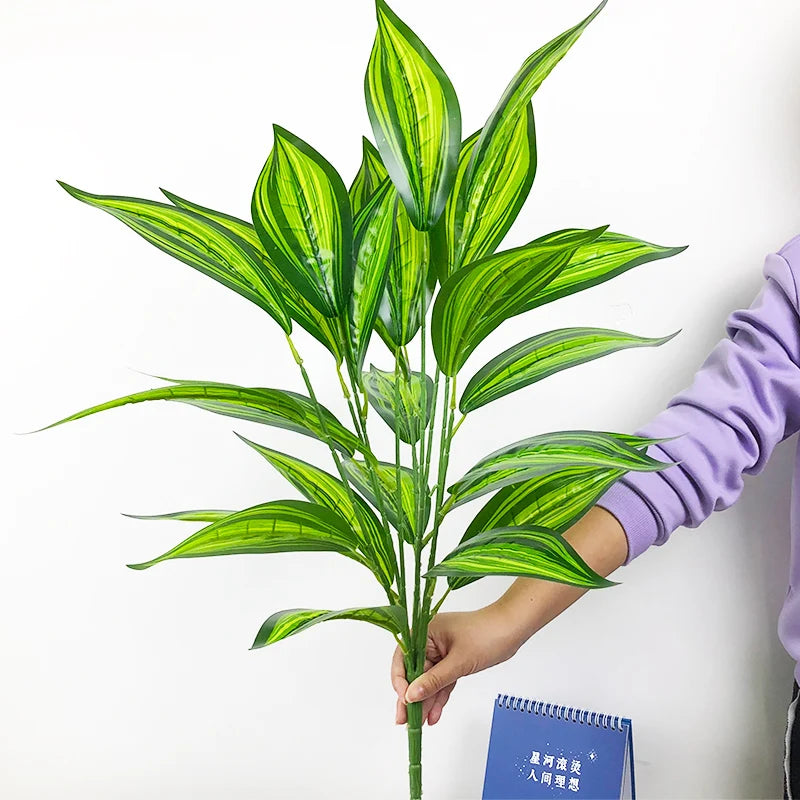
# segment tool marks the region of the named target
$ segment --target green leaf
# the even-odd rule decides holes
[[[350,302],[349,325],[353,353],[357,371],[361,371],[376,320],[380,303],[385,290],[393,249],[393,243],[397,208],[396,193],[387,179],[357,214],[354,224],[355,259],[353,293]]]
[[[524,482],[507,486],[499,490],[484,506],[467,528],[461,540],[462,544],[482,532],[498,528],[533,525],[546,528],[557,533],[563,533],[583,516],[625,471],[616,469],[587,469],[582,467],[562,470],[539,476]],[[473,579],[451,577],[447,581],[453,590],[470,583]]]
[[[186,209],[138,198],[90,194],[60,181],[62,188],[78,200],[107,212],[121,221],[156,247],[240,294],[267,312],[287,333],[291,332],[291,322],[280,293],[266,270],[258,253],[250,244],[228,228]]]
[[[362,162],[358,171],[348,192],[352,210],[354,216],[358,214],[382,183],[388,178],[388,174],[384,166],[379,153],[375,147],[366,137],[362,137]]]
[[[351,528],[341,516],[320,505],[297,500],[283,500],[265,503],[232,514],[203,528],[173,548],[150,561],[128,565],[133,569],[141,570],[170,559],[243,554],[257,554],[306,551],[322,551],[337,552],[363,563],[357,552],[358,540]]]
[[[404,207],[398,204],[392,252],[386,289],[379,308],[380,323],[377,328],[392,353],[398,347],[404,346],[414,338],[431,301],[437,278],[432,258],[431,237],[427,232],[418,231],[412,224]]]
[[[462,144],[455,184],[445,211],[448,249],[446,274],[494,252],[512,225],[530,192],[537,166],[536,136],[532,109],[529,103],[504,125],[496,127],[479,162],[472,165],[471,157],[481,133],[477,132]]]
[[[359,496],[355,496],[355,507],[351,502],[345,485],[337,478],[311,464],[283,453],[264,447],[238,434],[237,436],[262,456],[311,502],[319,504],[336,512],[345,519],[358,536],[360,544],[359,548],[364,554],[373,571],[385,586],[391,586],[395,576],[395,560],[392,542],[387,540],[383,528],[370,507]]]
[[[348,459],[342,463],[347,476],[360,493],[377,509],[381,510],[381,503],[390,523],[408,542],[413,543],[415,538],[416,520],[415,484],[413,471],[401,466],[400,474],[401,511],[398,515],[397,496],[398,473],[394,464],[379,461],[377,471],[378,483],[381,493],[380,500],[375,494],[367,464],[360,460]],[[426,525],[430,515],[430,496],[427,491],[423,499],[424,507],[421,524]]]
[[[382,159],[415,228],[426,231],[436,224],[443,210],[452,184],[460,145],[461,121],[457,97],[449,79],[431,53],[413,32],[399,19],[383,0],[376,0],[378,27],[365,78],[365,93],[368,114]]]
[[[547,286],[527,303],[523,310],[527,311],[602,283],[644,263],[674,256],[684,251],[686,247],[664,247],[613,232],[605,232],[595,240],[579,246],[565,269]],[[552,243],[575,235],[576,229],[567,229],[541,237],[537,242]]]
[[[278,612],[270,616],[262,625],[250,649],[256,649],[269,645],[305,630],[319,623],[334,620],[355,620],[367,622],[397,634],[402,632],[404,623],[402,610],[397,606],[384,606],[386,607],[358,608],[334,611],[307,609],[290,609]]]
[[[546,433],[531,437],[501,448],[480,461],[449,489],[457,506],[486,493],[530,478],[564,469],[578,467],[614,468],[629,471],[657,471],[671,465],[656,460],[631,446],[618,436],[612,433],[589,431],[564,431]]]
[[[324,316],[294,288],[268,256],[252,224],[235,217],[201,206],[161,188],[162,193],[175,205],[212,220],[248,242],[260,255],[264,268],[283,299],[289,316],[327,348],[339,364],[343,358],[340,341],[340,335],[336,322]]]
[[[458,372],[474,349],[504,321],[523,311],[567,265],[578,247],[597,238],[606,228],[585,231],[574,231],[572,236],[564,237],[552,242],[535,241],[523,246],[481,259],[454,272],[443,284],[434,303],[432,318],[432,343],[439,366],[446,375],[453,376]]]
[[[386,422],[392,430],[397,432],[401,440],[410,444],[416,443],[424,433],[431,418],[433,402],[434,384],[430,377],[419,372],[413,372],[407,377],[401,373],[397,382],[395,372],[380,371],[372,365],[370,371],[363,374],[363,384],[370,404]],[[424,392],[426,409],[424,419],[421,412]],[[399,391],[400,408],[395,408],[395,402]]]
[[[291,430],[324,441],[326,437],[323,431],[313,402],[305,396],[288,391],[266,388],[250,388],[222,383],[186,381],[172,381],[174,385],[147,390],[118,398],[83,410],[40,429],[44,430],[103,411],[129,404],[158,400],[183,402],[215,413]],[[341,424],[331,412],[323,407],[323,415],[328,433],[334,445],[349,455],[364,448],[359,438]]]
[[[537,578],[585,588],[602,588],[616,585],[592,570],[562,536],[546,529],[532,526],[500,528],[479,534],[458,547],[423,577],[443,576],[463,578],[478,578],[488,576],[516,576]]]
[[[475,374],[468,384],[461,398],[459,407],[462,413],[466,413],[517,390],[525,387],[563,370],[627,348],[660,346],[678,334],[660,338],[645,338],[618,331],[594,328],[565,328],[534,336],[508,349],[491,360]]]
[[[590,15],[540,48],[527,58],[504,91],[503,95],[485,124],[473,151],[467,175],[465,179],[468,184],[476,180],[479,174],[498,165],[497,158],[510,134],[506,129],[520,123],[520,116],[541,84],[556,65],[566,54],[585,29],[600,12],[607,3],[603,0]]]
[[[141,520],[176,520],[198,522],[215,522],[237,512],[230,510],[188,510],[156,515],[147,515],[123,514],[123,516]]]
[[[256,184],[252,201],[252,215],[256,231],[270,257],[294,287],[324,316],[336,317],[347,307],[352,289],[353,270],[352,257],[352,217],[346,189],[336,170],[310,145],[279,126],[274,126],[274,145]]]

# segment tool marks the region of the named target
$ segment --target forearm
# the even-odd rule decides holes
[[[541,579],[518,578],[494,605],[502,616],[519,646],[581,597],[588,590]],[[625,532],[614,516],[603,508],[594,507],[563,535],[589,566],[602,576],[607,576],[626,562],[628,547]]]

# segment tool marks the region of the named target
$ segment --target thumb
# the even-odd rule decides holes
[[[411,683],[406,691],[405,698],[406,702],[419,702],[433,696],[442,689],[454,683],[468,671],[464,669],[462,661],[449,653],[445,658],[438,662]]]

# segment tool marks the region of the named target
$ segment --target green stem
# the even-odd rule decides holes
[[[406,709],[408,722],[407,726],[410,800],[421,800],[422,794],[422,771],[421,762],[422,740],[422,714],[423,704],[419,702],[407,703]],[[409,681],[413,680],[421,674],[423,670],[419,667],[413,653],[406,657],[406,673]]]
[[[300,371],[310,398],[314,406],[323,435],[328,446],[333,460],[354,512],[357,507],[355,497],[347,475],[342,466],[341,460],[328,430],[324,414],[302,359],[289,334],[286,334],[286,339],[294,359]],[[395,604],[392,587],[381,580],[381,584],[385,591],[391,605]]]

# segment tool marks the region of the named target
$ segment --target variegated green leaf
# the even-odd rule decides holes
[[[671,465],[656,460],[611,433],[590,431],[564,431],[547,433],[525,439],[499,449],[480,461],[449,489],[457,506],[488,492],[538,476],[564,469],[579,467],[592,468],[613,468],[631,471],[657,471]]]
[[[468,384],[460,400],[460,411],[466,413],[517,390],[523,388],[558,372],[624,349],[639,347],[653,347],[661,345],[673,338],[676,334],[660,338],[645,338],[618,331],[593,328],[566,328],[552,331],[532,337],[508,349],[491,360],[475,374]]]
[[[261,504],[230,515],[205,527],[160,556],[145,562],[128,565],[133,569],[144,569],[166,560],[186,558],[241,554],[256,554],[309,551],[322,551],[337,552],[363,563],[357,552],[358,539],[346,521],[338,514],[320,505],[297,500],[283,500]]]
[[[353,215],[357,215],[382,183],[387,179],[388,175],[377,149],[366,137],[362,137],[362,162],[348,192]]]
[[[361,371],[386,285],[392,256],[397,206],[396,194],[388,178],[357,214],[354,223],[354,242],[355,258],[353,292],[350,303],[349,324],[353,354],[357,371]]]
[[[337,478],[313,465],[289,455],[267,448],[237,434],[242,440],[262,456],[311,502],[317,503],[337,512],[348,523],[358,536],[360,543],[359,547],[373,571],[385,586],[391,586],[395,576],[395,560],[392,542],[387,540],[383,528],[370,507],[359,496],[354,496],[355,507],[351,502],[345,485]]]
[[[188,510],[155,515],[122,514],[133,519],[146,520],[175,520],[197,522],[214,522],[222,519],[236,512],[232,510]]]
[[[414,488],[414,473],[403,466],[399,471],[401,502],[401,511],[398,515],[397,495],[398,491],[398,473],[394,464],[379,462],[377,471],[381,498],[379,499],[374,492],[368,466],[362,461],[351,459],[342,462],[349,479],[362,495],[367,498],[374,507],[381,510],[381,503],[390,523],[408,542],[413,542],[417,509]],[[430,515],[430,495],[426,492],[423,500],[424,508],[420,525],[426,525]]]
[[[480,533],[498,528],[533,525],[546,528],[557,533],[563,533],[588,511],[616,480],[626,473],[622,469],[588,469],[580,467],[563,470],[539,476],[527,481],[502,488],[486,503],[467,528],[460,543],[465,542]],[[452,589],[456,589],[477,579],[452,577],[447,580]]]
[[[496,127],[479,163],[471,164],[471,156],[482,131],[477,132],[462,144],[455,184],[445,211],[447,250],[446,274],[494,252],[515,220],[530,191],[536,172],[537,158],[534,116],[529,103],[508,124]]]
[[[319,312],[328,317],[336,317],[347,307],[352,289],[352,218],[347,191],[341,178],[331,164],[307,143],[279,126],[274,126],[274,146],[257,181],[252,200],[252,215],[255,228],[268,254],[289,281]]]
[[[308,397],[288,391],[268,388],[250,388],[221,383],[186,381],[173,381],[174,385],[147,390],[118,398],[86,409],[46,426],[42,430],[100,412],[125,405],[156,400],[176,401],[185,403],[219,414],[291,430],[323,441],[327,440],[312,402]],[[323,415],[328,435],[335,446],[348,454],[364,448],[359,438],[341,424],[331,412],[323,407]]]
[[[596,239],[606,228],[599,228],[594,230],[575,232],[573,236],[552,242],[535,241],[521,247],[485,257],[454,272],[443,284],[434,304],[432,316],[432,343],[439,367],[446,375],[453,376],[458,372],[474,349],[494,330],[507,319],[522,312],[558,275],[567,265],[578,247]]]
[[[686,247],[666,247],[653,244],[618,233],[604,232],[601,236],[578,247],[566,268],[549,284],[527,303],[524,310],[528,311],[563,297],[571,295],[604,282],[619,275],[632,268],[645,263],[674,256],[684,251]],[[576,229],[568,229],[543,236],[536,241],[542,243],[553,243],[573,235]]]
[[[461,121],[457,97],[449,79],[431,53],[419,39],[394,13],[383,0],[376,0],[378,27],[365,78],[365,92],[368,114],[382,160],[416,229],[427,230],[436,224],[444,208],[453,179],[460,145]]]
[[[59,181],[60,186],[76,199],[107,212],[121,221],[156,247],[240,294],[266,311],[287,333],[291,331],[291,322],[282,298],[256,250],[244,239],[216,222],[185,209],[138,198],[90,194]]]
[[[585,588],[600,588],[616,585],[593,571],[562,536],[546,529],[532,526],[501,528],[479,534],[458,547],[424,576],[427,577],[443,576],[465,578],[478,578],[488,576],[515,576],[537,578]]]
[[[401,373],[397,376],[392,372],[381,371],[371,365],[370,371],[363,374],[363,384],[370,404],[386,422],[392,430],[397,432],[402,441],[412,444],[417,442],[423,434],[430,420],[433,402],[434,385],[430,377],[419,372],[413,372],[407,377]],[[423,394],[425,398],[425,416],[422,415],[422,406]],[[399,408],[396,408],[396,400],[399,393]]]
[[[504,129],[519,124],[521,114],[541,84],[557,64],[566,54],[585,29],[599,13],[608,1],[603,0],[589,16],[540,48],[527,58],[504,91],[503,95],[483,127],[479,138],[474,148],[466,180],[468,184],[485,168],[484,164],[491,167],[509,134]]]
[[[354,620],[367,622],[387,630],[395,634],[400,634],[404,628],[403,611],[397,606],[384,606],[386,607],[358,608],[334,611],[307,609],[290,609],[278,612],[270,616],[262,625],[250,649],[256,649],[269,645],[305,630],[321,622],[337,620]]]
[[[199,205],[162,189],[163,194],[175,205],[212,220],[248,242],[261,256],[264,268],[283,299],[289,316],[327,348],[340,364],[343,358],[338,327],[335,321],[324,316],[295,289],[268,256],[252,224],[235,217]]]
[[[437,278],[432,258],[430,234],[415,229],[403,206],[398,204],[392,254],[386,288],[379,309],[379,323],[377,329],[392,352],[399,346],[404,346],[414,338],[431,301]]]

